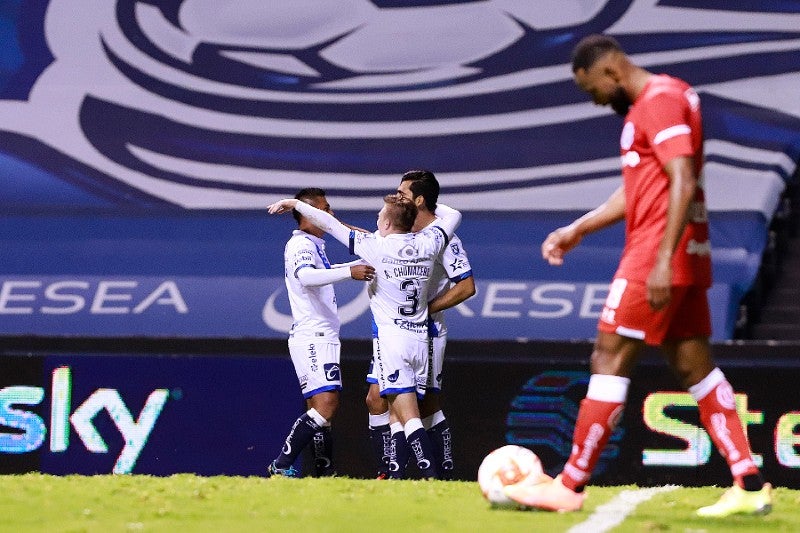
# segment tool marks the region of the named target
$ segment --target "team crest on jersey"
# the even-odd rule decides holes
[[[415,247],[411,245],[407,245],[399,250],[398,254],[403,258],[412,258],[416,256],[417,252]]]

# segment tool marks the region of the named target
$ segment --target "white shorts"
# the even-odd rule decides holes
[[[428,379],[426,387],[426,392],[440,393],[442,389],[442,375],[444,356],[447,339],[445,335],[428,339],[428,354],[429,360]],[[373,338],[373,356],[367,373],[366,382],[370,384],[377,384],[378,380],[375,362],[375,357],[379,350],[380,343],[377,338]]]
[[[444,357],[447,340],[446,334],[441,336],[429,338],[429,352],[430,364],[428,376],[427,391],[437,393],[441,392],[442,388],[442,374]]]
[[[381,335],[378,339],[374,339],[373,344],[374,348],[372,373],[377,380],[381,396],[415,392],[419,398],[423,398],[427,387],[429,368],[428,345],[426,337],[417,338],[401,335]]]
[[[288,342],[291,359],[297,375],[303,397],[307,399],[319,393],[334,390],[341,390],[342,386],[340,366],[340,341],[313,339],[303,339],[293,338]]]
[[[378,382],[377,374],[376,363],[375,363],[380,344],[377,337],[372,337],[372,343],[373,347],[372,356],[366,378],[366,382],[370,384],[377,384]]]

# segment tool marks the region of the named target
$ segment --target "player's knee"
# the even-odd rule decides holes
[[[388,409],[388,403],[385,398],[380,396],[378,388],[371,385],[365,399],[365,403],[370,414],[380,414],[385,413]]]
[[[339,407],[339,394],[322,393],[313,397],[310,402],[311,406],[322,416],[328,420],[332,419]]]

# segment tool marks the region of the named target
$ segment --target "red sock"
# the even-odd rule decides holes
[[[735,483],[741,487],[745,487],[741,478],[748,475],[759,475],[759,471],[752,458],[748,441],[742,426],[741,420],[735,408],[735,401],[733,389],[727,380],[723,380],[702,398],[697,400],[701,421],[716,447],[727,462]]]
[[[597,462],[602,452],[621,416],[624,404],[619,402],[609,402],[586,398],[581,401],[574,432],[572,452],[562,472],[562,485],[573,490],[578,490],[586,485]]]

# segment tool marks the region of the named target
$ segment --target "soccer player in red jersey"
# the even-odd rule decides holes
[[[751,456],[749,444],[735,406],[733,389],[711,357],[709,341],[711,330],[707,290],[711,285],[710,246],[701,172],[703,161],[703,136],[699,97],[686,82],[669,76],[654,74],[632,63],[614,38],[595,34],[582,39],[573,50],[572,63],[575,83],[599,105],[609,105],[625,119],[620,139],[623,184],[603,204],[569,224],[550,233],[541,246],[543,258],[553,265],[562,265],[565,253],[578,245],[584,235],[625,220],[625,246],[599,321],[598,333],[591,359],[591,379],[576,421],[571,454],[561,473],[554,480],[528,487],[510,487],[507,492],[510,498],[529,506],[552,511],[579,511],[585,498],[584,488],[602,451],[621,416],[636,358],[645,345],[659,346],[678,378],[698,403],[701,422],[729,466],[735,483],[716,504],[697,510],[700,516],[718,517],[736,514],[766,514],[772,507],[771,486],[765,483]]]

